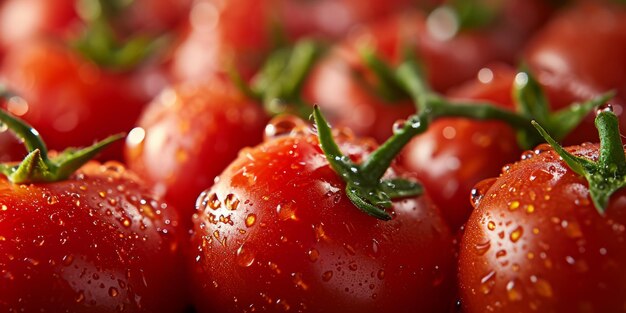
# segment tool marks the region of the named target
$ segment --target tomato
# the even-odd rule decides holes
[[[234,66],[246,78],[252,77],[260,67],[267,55],[281,44],[292,43],[303,37],[313,37],[323,40],[334,40],[342,37],[356,24],[381,17],[398,9],[429,1],[401,0],[384,1],[330,0],[305,1],[301,0],[262,0],[258,1],[242,0],[219,1],[206,0],[195,3],[190,16],[190,31],[175,52],[172,67],[173,76],[180,80],[196,80],[205,78],[209,74],[225,74],[230,66]]]
[[[3,79],[7,87],[25,100],[15,105],[11,111],[31,123],[47,140],[50,147],[59,150],[69,146],[85,146],[91,144],[95,138],[101,138],[114,133],[128,131],[132,128],[144,105],[150,98],[146,89],[147,81],[137,72],[120,73],[107,70],[92,63],[76,52],[57,42],[42,40],[36,40],[17,46],[9,51],[1,71]],[[121,159],[121,143],[104,155],[104,158]]]
[[[0,46],[6,48],[37,36],[44,35],[64,36],[72,26],[79,21],[78,15],[75,9],[75,0],[60,0],[56,1],[38,0],[7,0],[0,4]]]
[[[218,178],[215,185],[198,199],[194,221],[192,273],[195,299],[199,312],[239,312],[243,311],[372,312],[392,311],[401,312],[442,312],[450,306],[454,278],[453,251],[451,235],[436,207],[424,196],[395,200],[389,212],[393,218],[386,222],[364,214],[348,199],[344,191],[346,184],[330,167],[315,135],[300,121],[284,118],[269,125],[271,136],[259,146],[242,150],[238,157]],[[358,163],[376,147],[373,141],[359,140],[344,132],[337,136],[337,142],[346,155]],[[387,173],[390,178],[404,175],[401,169],[392,167]]]
[[[146,108],[136,127],[127,138],[125,154],[128,165],[151,185],[157,194],[161,194],[178,208],[185,221],[190,221],[196,198],[235,157],[241,148],[261,142],[267,118],[260,104],[246,98],[229,81],[214,80],[204,83],[186,83],[166,89]]]
[[[329,111],[331,120],[336,124],[354,129],[358,135],[371,136],[382,142],[390,136],[393,122],[411,114],[414,110],[409,100],[387,99],[376,92],[374,87],[380,83],[367,66],[359,52],[363,47],[376,51],[377,56],[392,65],[400,62],[407,47],[415,50],[418,58],[425,68],[427,80],[434,90],[445,91],[475,76],[482,67],[494,60],[508,60],[512,58],[500,34],[486,29],[474,29],[462,30],[448,38],[441,38],[437,28],[431,18],[419,12],[401,12],[384,20],[369,24],[355,32],[346,39],[314,68],[305,86],[304,96],[309,102],[318,104]]]
[[[624,265],[626,261],[626,255],[623,251],[626,196],[625,190],[618,185],[607,184],[609,177],[621,178],[622,170],[614,170],[625,163],[618,158],[624,158],[624,149],[619,136],[606,137],[609,133],[618,131],[617,118],[611,114],[615,124],[610,128],[604,128],[606,142],[601,142],[605,161],[599,158],[600,145],[588,143],[566,149],[572,154],[594,162],[593,169],[603,179],[586,181],[581,172],[575,173],[549,145],[540,145],[535,150],[524,153],[521,161],[505,168],[499,178],[486,180],[477,185],[473,197],[474,210],[466,226],[459,259],[461,296],[466,312],[617,312],[625,310],[623,296],[626,292]],[[598,197],[603,190],[617,190],[606,203]],[[603,111],[604,119],[596,118],[596,125],[605,125],[607,112]]]
[[[170,206],[151,195],[134,174],[129,173],[118,163],[101,164],[91,161],[68,180],[54,183],[40,183],[28,185],[13,185],[4,178],[0,179],[1,198],[0,225],[0,263],[2,267],[0,279],[0,310],[8,312],[49,310],[79,312],[109,312],[119,310],[134,312],[177,311],[183,308],[181,269],[176,228],[177,216]]]
[[[525,59],[541,83],[555,90],[561,90],[581,98],[589,98],[612,89],[617,90],[617,98],[612,102],[622,121],[626,121],[626,117],[622,114],[626,92],[626,69],[626,61],[623,56],[626,52],[626,9],[621,5],[583,1],[557,16],[534,38],[525,51]],[[565,144],[575,144],[587,141],[594,141],[595,132],[579,132]],[[593,126],[593,119],[589,118],[586,122],[590,130]],[[581,49],[582,42],[585,48]]]

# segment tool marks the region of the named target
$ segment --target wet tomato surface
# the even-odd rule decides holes
[[[84,166],[68,180],[54,183],[14,185],[2,178],[0,182],[0,307],[2,312],[154,312],[161,311],[174,312],[183,308],[184,302],[181,259],[178,255],[180,243],[176,229],[177,215],[167,204],[154,198],[133,174],[127,172],[120,164],[91,162]]]
[[[245,97],[230,82],[219,80],[212,80],[205,83],[188,83],[166,89],[146,108],[139,121],[138,125],[127,138],[125,154],[129,167],[146,180],[157,194],[161,194],[178,208],[184,220],[183,224],[188,224],[193,213],[195,201],[200,193],[213,183],[215,177],[236,157],[239,150],[247,146],[255,145],[262,141],[263,131],[268,118],[259,104]]]
[[[390,210],[392,221],[384,222],[360,212],[344,194],[345,183],[330,167],[319,145],[317,136],[304,127],[285,127],[298,122],[284,120],[269,129],[274,136],[255,148],[243,149],[239,156],[220,176],[216,184],[198,199],[198,210],[194,222],[192,270],[196,303],[200,312],[278,312],[282,311],[333,312],[355,311],[364,312],[396,311],[401,312],[443,312],[451,302],[454,276],[451,235],[439,213],[426,196],[396,200]],[[347,155],[357,163],[375,147],[372,141],[360,141],[344,134],[337,137],[338,144]],[[386,174],[392,177],[401,174],[393,167]]]
[[[461,295],[465,312],[624,312],[625,278],[622,268],[626,263],[626,255],[622,247],[626,238],[624,209],[626,195],[622,189],[614,194],[604,216],[599,213],[589,197],[588,182],[568,168],[556,153],[548,145],[540,145],[535,150],[525,153],[522,161],[507,167],[499,178],[484,181],[477,185],[474,200],[475,209],[467,224],[462,242],[459,262]],[[595,160],[598,156],[598,144],[584,144],[569,149],[573,154]]]

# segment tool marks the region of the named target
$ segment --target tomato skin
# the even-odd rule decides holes
[[[88,146],[95,140],[120,132],[127,132],[132,128],[144,105],[149,99],[149,93],[144,88],[144,80],[136,73],[117,73],[105,70],[88,61],[67,47],[55,42],[42,40],[28,42],[9,51],[1,71],[3,80],[9,89],[27,101],[27,105],[11,111],[31,124],[42,134],[51,149],[60,150],[70,146]],[[122,144],[118,143],[103,154],[104,158],[121,159]]]
[[[220,75],[226,74],[229,66],[233,66],[247,79],[251,78],[257,71],[269,53],[281,44],[288,44],[304,37],[311,37],[324,41],[333,41],[343,37],[356,25],[385,16],[398,9],[414,6],[418,3],[431,1],[397,0],[386,1],[330,0],[305,1],[299,0],[233,0],[227,1],[201,0],[196,3],[192,9],[190,17],[190,30],[186,37],[175,51],[172,64],[172,75],[178,80],[202,80],[209,74]]]
[[[67,181],[52,183],[25,185],[13,185],[4,178],[0,179],[0,262],[2,266],[0,280],[0,310],[4,312],[108,312],[120,310],[131,312],[181,311],[183,307],[182,274],[176,212],[165,203],[153,197],[139,182],[135,175],[126,171],[121,164],[110,162],[102,165],[93,161],[84,166]]]
[[[147,106],[138,123],[138,135],[131,134],[126,140],[125,155],[128,166],[150,184],[156,192],[178,208],[186,226],[190,223],[196,198],[232,160],[236,158],[238,151],[245,146],[255,145],[262,141],[263,131],[268,119],[259,104],[245,97],[230,82],[216,79],[205,83],[185,83],[166,89]]]
[[[75,0],[59,0],[55,1],[39,0],[7,0],[0,4],[0,46],[7,48],[38,36],[47,35],[62,36],[68,32],[72,26],[78,22],[79,18],[75,8]]]
[[[562,160],[546,145],[541,145],[534,151],[523,154],[523,160],[508,167],[499,178],[481,183],[477,188],[476,208],[466,226],[461,248],[459,261],[461,296],[466,313],[489,311],[496,312],[624,312],[624,296],[626,292],[626,272],[622,269],[626,261],[626,254],[623,250],[626,194],[623,189],[614,194],[605,216],[599,214],[590,199],[587,182],[568,168]],[[598,156],[598,144],[584,144],[569,148],[572,153],[595,160]]]
[[[316,136],[300,129],[265,142],[257,147],[243,150],[238,158],[221,175],[215,185],[198,199],[198,210],[194,222],[192,273],[195,298],[199,312],[283,311],[288,310],[314,312],[379,312],[388,310],[402,312],[442,312],[449,307],[454,278],[452,238],[438,211],[425,196],[394,201],[391,221],[383,222],[360,212],[344,195],[345,184],[329,166],[319,146]],[[338,143],[344,152],[357,162],[373,149],[373,142],[362,142],[346,137],[338,137]],[[387,173],[393,177],[400,173],[393,169]]]
[[[345,61],[340,52],[327,57],[318,64],[312,71],[303,90],[304,97],[311,103],[317,104],[324,109],[333,125],[349,128],[357,134],[372,137],[379,142],[386,140],[392,133],[392,126],[395,121],[405,118],[415,112],[415,106],[409,101],[405,100],[392,103],[379,98],[373,91],[365,88],[363,84],[354,77],[356,71]]]

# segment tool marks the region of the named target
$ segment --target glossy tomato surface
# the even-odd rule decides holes
[[[0,312],[180,312],[184,304],[182,269],[180,262],[176,212],[165,203],[153,197],[134,175],[126,171],[120,164],[90,162],[64,182],[27,185],[13,185],[3,177],[0,182]]]
[[[162,195],[179,209],[184,226],[190,224],[195,202],[199,194],[213,183],[214,178],[236,157],[239,150],[244,147],[255,145],[262,141],[263,132],[267,118],[260,105],[244,96],[228,81],[212,80],[206,83],[188,83],[165,89],[146,109],[139,120],[138,127],[133,130],[127,138],[125,152],[126,160],[130,168],[143,177],[156,193]]]
[[[320,148],[316,135],[309,133],[308,128],[289,128],[281,121],[282,136],[270,139],[255,148],[242,150],[238,158],[220,176],[216,184],[198,199],[198,210],[194,222],[192,273],[196,303],[200,312],[305,312],[444,312],[451,304],[454,276],[452,238],[436,207],[424,196],[395,201],[389,212],[393,218],[389,221],[380,221],[359,211],[345,195],[345,183],[330,167]],[[359,141],[344,134],[337,138],[341,149],[357,163],[375,147],[372,141]],[[392,178],[401,174],[392,168],[387,174]]]
[[[10,90],[25,100],[6,107],[13,113],[33,125],[42,135],[51,149],[61,150],[70,146],[88,146],[98,139],[102,139],[114,133],[127,132],[132,128],[144,105],[150,99],[143,78],[133,72],[119,73],[106,70],[88,61],[65,45],[53,41],[37,40],[15,47],[9,51],[1,71],[3,81]],[[121,144],[115,144],[114,148],[104,153],[104,158],[121,159]]]
[[[588,184],[582,177],[572,172],[549,146],[543,145],[522,155],[522,161],[509,166],[499,178],[485,181],[478,185],[474,200],[475,209],[466,227],[461,247],[459,264],[462,302],[466,312],[623,312],[626,292],[626,275],[623,269],[626,262],[624,248],[626,216],[625,212],[626,195],[622,189],[614,194],[604,216],[598,212],[589,197]],[[598,156],[598,144],[584,144],[568,149],[574,154],[595,160]]]

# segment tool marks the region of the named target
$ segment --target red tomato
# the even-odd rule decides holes
[[[54,1],[42,0],[6,0],[0,6],[0,46],[7,48],[24,41],[42,35],[50,35],[61,36],[67,32],[71,26],[79,21],[75,6],[76,0],[58,0]]]
[[[426,16],[418,12],[403,12],[380,22],[369,25],[350,36],[321,62],[314,69],[305,86],[305,98],[310,102],[318,104],[329,112],[330,119],[336,124],[354,129],[357,134],[374,137],[381,142],[390,136],[393,122],[414,112],[413,105],[408,101],[386,101],[374,91],[374,86],[379,83],[367,67],[358,51],[363,46],[374,49],[379,57],[392,64],[398,64],[403,56],[403,51],[407,46],[417,51],[417,56],[426,68],[427,80],[435,90],[444,91],[474,76],[487,63],[493,60],[511,58],[502,51],[500,39],[490,31],[485,30],[463,31],[448,39],[441,39],[434,34],[436,27],[430,25]]]
[[[186,226],[190,220],[196,199],[201,192],[213,183],[214,178],[234,159],[241,148],[261,142],[267,118],[260,105],[244,96],[229,81],[213,80],[203,84],[187,83],[164,90],[145,110],[136,128],[130,134],[127,138],[125,154],[128,165],[151,185],[157,194],[161,194],[179,209]]]
[[[613,89],[617,91],[617,97],[613,103],[616,114],[621,117],[622,125],[626,125],[626,116],[623,112],[624,100],[626,96],[626,57],[626,11],[623,6],[589,1],[583,1],[553,19],[533,40],[529,45],[525,53],[526,62],[536,74],[539,81],[553,90],[562,90],[579,98],[586,99],[607,91]],[[571,137],[575,140],[565,141],[573,144],[596,140],[595,131],[579,132]],[[593,117],[586,120],[588,130],[593,128]],[[580,44],[585,44],[583,49]]]
[[[485,181],[478,185],[474,200],[475,209],[466,226],[460,254],[460,282],[462,299],[465,312],[620,312],[624,310],[624,295],[626,291],[626,273],[623,269],[626,262],[623,243],[626,238],[624,230],[626,193],[622,190],[613,195],[605,217],[599,214],[589,197],[588,183],[580,176],[572,171],[549,146],[541,145],[533,152],[524,153],[522,161],[507,167],[499,178]],[[592,159],[598,158],[598,145],[584,144],[567,149],[574,154]]]
[[[496,176],[500,172],[503,165],[515,161],[521,151],[517,144],[515,132],[511,127],[501,122],[487,122],[475,121],[463,118],[444,118],[434,121],[426,132],[413,139],[404,149],[400,157],[400,163],[410,171],[415,172],[437,205],[442,208],[442,212],[452,229],[457,229],[464,224],[471,212],[471,206],[469,202],[470,191],[477,182],[488,177]],[[482,80],[473,81],[455,93],[455,98],[488,100],[499,106],[512,109],[511,89],[515,72],[505,65],[482,69]]]
[[[254,75],[267,55],[280,44],[289,43],[303,37],[313,37],[324,40],[333,40],[341,37],[357,24],[387,15],[396,10],[427,1],[408,0],[372,1],[346,0],[319,0],[313,1],[291,0],[231,0],[227,1],[199,0],[193,7],[190,17],[191,29],[187,37],[176,50],[172,67],[173,75],[180,80],[192,80],[203,79],[209,74],[224,74],[232,63],[247,79]]]
[[[49,148],[59,150],[69,146],[88,146],[96,139],[103,138],[111,134],[130,130],[134,124],[149,96],[146,90],[147,80],[133,72],[119,73],[108,71],[88,61],[66,46],[50,41],[39,40],[26,43],[10,50],[1,71],[4,81],[8,88],[26,100],[8,109],[34,126],[46,138]],[[105,154],[105,158],[121,159],[121,143]]]
[[[200,312],[238,312],[245,311],[268,312],[287,311],[328,312],[442,312],[450,306],[454,278],[452,237],[436,207],[424,196],[394,201],[391,211],[392,220],[385,223],[359,211],[345,195],[345,183],[330,167],[315,135],[306,127],[297,125],[304,122],[283,121],[270,125],[284,135],[271,138],[255,148],[244,149],[239,156],[220,176],[215,185],[198,199],[194,223],[192,273],[196,303]],[[357,164],[375,148],[373,141],[357,140],[344,133],[337,137],[338,145]],[[404,173],[393,166],[386,175],[396,177]]]
[[[474,185],[485,178],[497,176],[503,166],[516,160],[521,151],[517,143],[516,135],[511,127],[501,122],[487,122],[475,121],[463,118],[442,118],[433,122],[425,133],[413,139],[404,149],[399,162],[408,170],[414,172],[423,183],[437,205],[442,208],[443,215],[453,229],[457,229],[465,223],[472,210],[469,200],[470,193]],[[481,69],[476,79],[467,83],[449,94],[452,102],[456,99],[462,101],[487,101],[504,108],[516,110],[512,97],[512,92],[516,71],[505,65],[495,65]],[[542,86],[552,111],[564,108],[579,99],[563,90],[553,90],[548,86]],[[599,139],[593,124],[582,123],[565,140],[578,140],[581,133],[594,140]]]
[[[52,310],[58,312],[174,312],[182,310],[184,296],[176,226],[178,217],[167,204],[154,198],[138,181],[135,175],[127,172],[120,164],[91,162],[84,166],[66,181],[25,185],[13,185],[4,178],[0,179],[0,265],[0,312],[40,312]]]

